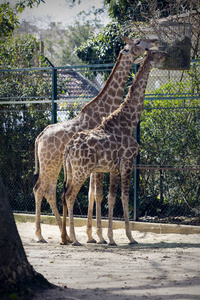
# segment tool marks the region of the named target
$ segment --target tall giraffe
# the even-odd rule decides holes
[[[69,214],[70,236],[74,245],[80,245],[76,238],[75,233],[73,219],[73,208],[76,197],[83,183],[92,172],[110,172],[110,176],[114,177],[121,174],[122,196],[122,200],[126,230],[126,234],[131,244],[137,243],[133,238],[130,230],[128,213],[129,191],[129,183],[134,160],[137,155],[139,148],[138,144],[134,137],[134,133],[142,112],[146,87],[149,74],[151,69],[166,58],[166,53],[154,50],[148,50],[145,58],[131,86],[124,102],[120,107],[109,116],[96,128],[92,130],[86,130],[75,134],[66,146],[64,157],[64,172],[66,180],[66,168],[67,170],[67,184],[64,192],[63,201],[63,215],[61,239],[63,244],[67,243],[66,236],[66,216],[67,208]],[[108,234],[111,245],[115,245],[111,227],[109,227]],[[112,211],[114,203],[109,203],[109,213],[112,217]],[[111,222],[110,216],[108,221]]]
[[[157,42],[157,40],[148,39],[134,40],[127,38],[123,38],[127,44],[120,52],[118,59],[105,85],[99,94],[82,109],[78,116],[73,119],[68,121],[47,126],[37,137],[35,143],[35,162],[36,166],[35,173],[35,179],[36,183],[33,190],[35,198],[36,208],[36,235],[39,242],[46,242],[42,235],[40,221],[41,203],[44,196],[49,203],[56,218],[58,224],[61,232],[62,223],[56,204],[56,188],[58,176],[60,172],[63,161],[63,155],[65,146],[73,135],[74,134],[79,131],[92,129],[101,124],[103,117],[107,116],[120,106],[122,99],[125,85],[133,60],[138,56],[144,53],[145,49],[153,47]],[[100,202],[102,197],[100,192],[98,193],[101,189],[96,189],[96,194],[95,194],[97,203]],[[101,175],[97,175],[98,178],[98,182],[103,181],[103,177]],[[100,229],[99,236],[101,241],[104,241]],[[39,159],[40,172],[38,175],[38,161]],[[89,194],[91,198],[94,194],[93,190]],[[90,207],[88,216],[92,218]],[[94,189],[94,183],[90,186]],[[92,199],[89,203],[93,203]],[[97,205],[98,209],[101,205]]]

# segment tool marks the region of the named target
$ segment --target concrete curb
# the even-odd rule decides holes
[[[136,222],[130,221],[130,228],[132,231],[151,232],[159,234],[169,234],[173,233],[178,234],[199,234],[200,232],[200,226],[180,225],[172,224],[150,223],[140,222]],[[14,217],[16,222],[35,222],[35,215],[14,213]],[[41,223],[45,224],[54,225],[58,225],[54,216],[45,215],[41,215]],[[87,219],[85,218],[74,218],[74,223],[75,227],[79,227],[86,226]],[[124,221],[113,221],[113,229],[116,229],[125,228],[124,223]],[[102,227],[107,229],[108,225],[108,220],[102,220]],[[93,220],[93,226],[96,227],[96,220]],[[68,220],[67,218],[67,226],[69,225]]]

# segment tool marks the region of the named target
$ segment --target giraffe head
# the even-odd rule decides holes
[[[122,54],[125,55],[132,55],[130,56],[136,57],[143,54],[145,51],[153,47],[157,46],[158,40],[156,39],[131,39],[127,37],[124,37],[124,40],[127,44],[121,51]]]
[[[167,56],[167,53],[162,51],[156,50],[147,50],[146,55],[145,53],[144,57],[139,58],[134,61],[134,64],[137,64],[143,61],[143,62],[147,60],[150,62],[151,66],[151,68],[152,68],[156,67],[159,63],[165,60]]]

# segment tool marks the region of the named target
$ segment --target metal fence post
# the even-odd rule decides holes
[[[52,68],[52,123],[57,123],[57,103],[55,103],[55,100],[57,100],[57,70],[56,68]]]
[[[135,163],[134,161],[135,166],[134,171],[134,210],[133,219],[134,221],[138,220],[139,216],[139,196],[138,198],[139,190],[139,169],[137,169],[137,166],[140,162],[140,154],[138,151],[138,154],[136,158],[135,159]],[[140,143],[140,120],[135,131],[135,138],[139,145]],[[139,68],[139,65],[135,65],[135,76]]]
[[[138,220],[139,216],[139,169],[137,169],[137,165],[139,165],[140,161],[140,152],[138,152],[138,154],[136,158],[135,159],[134,177],[134,214],[133,219],[134,221]],[[140,143],[140,122],[139,122],[135,132],[135,137],[139,145]]]

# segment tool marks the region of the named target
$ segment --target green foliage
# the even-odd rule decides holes
[[[40,97],[47,97],[51,96],[51,76],[47,71],[44,75],[39,71],[26,71],[22,72],[1,72],[0,91],[0,101],[4,101],[8,104],[1,104],[0,133],[1,138],[0,149],[0,172],[6,186],[12,206],[15,210],[23,209],[29,211],[33,209],[34,203],[31,180],[33,172],[34,160],[34,141],[38,134],[42,131],[44,127],[50,123],[50,116],[48,104],[25,104],[24,100],[36,100]],[[9,68],[30,67],[34,66],[34,41],[32,36],[26,36],[24,39],[16,37],[16,38],[7,39],[5,43],[0,45],[1,49],[1,61],[0,59],[1,68]],[[11,104],[15,99],[16,105]],[[18,105],[17,101],[23,101]]]
[[[150,16],[151,6],[155,6],[156,9],[161,13],[161,17],[166,17],[170,13],[166,10],[169,8],[169,1],[167,1],[159,0],[150,2],[145,0],[140,1],[140,0],[104,0],[104,4],[108,4],[108,11],[111,18],[117,21],[121,24],[123,24],[127,22],[128,21],[137,21],[142,22],[146,21],[146,18]],[[162,10],[165,9],[164,11]]]
[[[64,43],[64,47],[62,47],[61,56],[61,65],[71,64],[72,65],[78,64],[82,64],[82,61],[78,59],[75,50],[78,47],[88,39],[93,31],[94,26],[91,26],[89,21],[85,22],[85,24],[81,25],[77,20],[73,26],[68,26],[67,30],[65,33],[64,37],[64,41],[68,41]]]
[[[20,0],[22,1],[17,1],[13,8],[10,4],[10,3],[5,1],[3,4],[0,4],[0,38],[4,38],[10,35],[11,35],[14,30],[19,24],[18,17],[17,15],[23,11],[26,7],[33,8],[34,4],[35,4],[39,5],[41,1],[44,2],[44,0]]]
[[[25,35],[25,37],[21,38],[23,37],[8,38],[3,42],[5,43],[0,43],[0,50],[1,54],[0,61],[0,67],[1,69],[14,68],[25,68],[34,66],[34,54],[35,50],[34,45],[34,39],[33,37],[29,35]]]
[[[199,171],[193,171],[187,168],[194,168],[198,166],[200,162],[199,157],[200,148],[199,139],[199,126],[200,112],[198,99],[179,99],[175,100],[164,100],[146,101],[144,110],[141,118],[140,164],[157,167],[156,171],[148,170],[140,170],[140,191],[141,215],[145,214],[162,216],[163,215],[172,215],[176,213],[178,206],[181,215],[186,213],[195,214],[196,210],[200,204],[199,185]],[[194,83],[194,74],[191,69],[187,78],[184,82],[172,83],[171,81],[163,86],[159,89],[151,92],[152,93],[166,95],[176,94],[179,96],[187,95],[199,90],[199,79]],[[194,69],[196,76],[199,71],[197,65]],[[166,167],[173,168],[171,171],[162,169]]]
[[[109,4],[108,10],[111,18],[115,19],[122,24],[124,22],[128,20],[130,20],[130,18],[136,20],[136,18],[141,18],[140,9],[140,5],[141,1],[134,0],[132,1],[122,0],[118,1],[114,0],[104,0],[104,4]]]
[[[130,34],[129,30],[124,31],[124,29],[117,23],[110,23],[102,30],[95,36],[93,36],[80,46],[76,50],[77,55],[83,62],[91,64],[111,63],[115,62],[121,48],[124,44],[123,37]]]
[[[12,33],[15,27],[19,24],[16,14],[17,12],[11,8],[8,2],[4,2],[4,3],[0,5],[0,36],[1,38],[5,36],[7,36]]]

